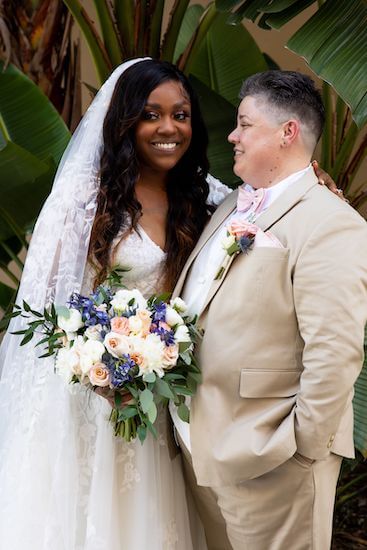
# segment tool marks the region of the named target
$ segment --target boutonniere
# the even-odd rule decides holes
[[[227,236],[222,242],[222,247],[226,250],[227,254],[216,275],[215,280],[220,279],[223,275],[231,257],[242,253],[247,253],[252,249],[256,235],[260,228],[256,225],[246,221],[236,220],[231,222],[227,229]]]

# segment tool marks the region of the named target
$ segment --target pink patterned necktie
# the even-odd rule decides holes
[[[261,208],[264,202],[266,193],[264,188],[260,188],[252,192],[248,191],[242,186],[238,190],[237,207],[237,211],[241,212],[245,212],[251,208],[252,208],[254,212],[258,212]]]

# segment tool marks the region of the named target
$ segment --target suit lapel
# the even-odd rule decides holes
[[[314,185],[318,184],[317,178],[313,172],[308,172],[298,181],[293,184],[272,203],[270,207],[255,220],[255,224],[259,226],[263,231],[267,231],[269,229],[280,219],[284,216],[297,204],[302,200],[304,196]]]
[[[236,206],[238,192],[234,190],[218,208],[214,213],[211,218],[200,237],[195,247],[191,253],[183,269],[173,292],[173,297],[178,296],[182,290],[187,274],[194,260],[200,252],[203,247],[221,224],[226,219]]]
[[[259,215],[255,222],[263,231],[266,231],[291,210],[294,206],[300,202],[309,189],[318,183],[317,177],[313,173],[308,173],[292,185],[277,198],[265,212]],[[210,288],[202,309],[202,314],[219,289],[225,278],[233,262],[239,254],[234,254],[227,258],[221,278],[213,281]]]

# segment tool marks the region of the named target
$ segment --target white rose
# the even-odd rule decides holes
[[[164,376],[163,363],[163,357],[165,345],[157,334],[149,334],[145,339],[141,339],[140,343],[136,342],[136,351],[140,353],[144,359],[141,365],[139,365],[139,374],[155,372],[160,377]],[[138,350],[139,347],[141,351]]]
[[[98,324],[93,326],[89,326],[86,330],[84,334],[88,339],[101,341],[101,335],[102,325]]]
[[[166,323],[172,327],[176,325],[180,325],[184,324],[184,322],[182,318],[177,311],[170,306],[166,306]]]
[[[233,235],[229,235],[221,241],[222,247],[226,250],[230,249],[230,248],[236,241],[235,236]]]
[[[84,374],[88,373],[91,367],[97,363],[101,361],[103,353],[105,353],[105,349],[101,341],[93,340],[87,340],[84,344],[78,351],[80,356],[80,366],[83,373]]]
[[[67,348],[62,348],[57,352],[56,363],[56,370],[59,375],[68,383],[69,383],[74,375],[80,374],[80,359],[78,354],[76,350]]]
[[[70,309],[68,318],[59,314],[57,318],[58,326],[67,333],[75,332],[84,325],[81,314],[78,310],[74,309]]]
[[[143,322],[140,317],[139,317],[135,315],[133,316],[131,316],[128,318],[129,326],[130,331],[134,333],[134,334],[138,334],[142,331],[143,327]]]
[[[174,336],[174,338],[177,343],[184,342],[191,342],[191,340],[187,326],[183,325],[180,325],[176,330]]]
[[[104,339],[104,345],[109,353],[115,357],[120,357],[125,354],[129,354],[131,350],[131,343],[129,337],[124,335],[113,332],[109,332]]]
[[[130,301],[134,300],[133,306],[136,307],[136,306],[140,309],[145,309],[147,306],[147,302],[139,290],[135,289],[131,290],[122,289],[122,290],[117,291],[114,297],[111,301],[111,304],[116,311],[125,311],[127,308]]]
[[[170,305],[179,313],[183,313],[187,310],[187,306],[185,302],[179,297],[177,297],[170,301]]]

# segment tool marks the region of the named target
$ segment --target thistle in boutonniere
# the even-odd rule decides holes
[[[227,236],[222,242],[222,247],[227,251],[227,255],[216,275],[215,280],[220,279],[223,275],[231,256],[249,252],[253,246],[256,234],[260,228],[256,225],[245,221],[237,220],[233,220],[227,228]]]

